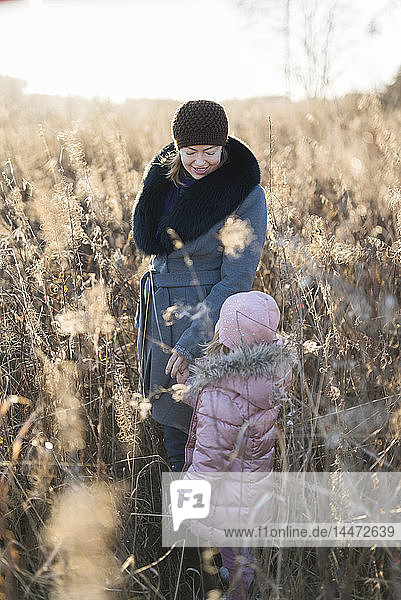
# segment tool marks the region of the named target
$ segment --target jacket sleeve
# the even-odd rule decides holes
[[[224,249],[221,268],[221,280],[215,284],[204,300],[209,318],[209,323],[207,327],[202,319],[193,320],[190,326],[183,333],[175,345],[175,349],[186,359],[192,360],[201,354],[200,344],[206,343],[213,337],[213,329],[218,319],[221,306],[227,297],[236,293],[251,290],[256,271],[264,246],[267,227],[267,209],[264,189],[258,184],[244,200],[234,213],[243,220],[247,220],[252,228],[255,239],[235,257],[230,256]]]
[[[192,462],[189,469],[190,472],[225,472],[235,458],[234,454],[237,442],[241,434],[241,427],[244,421],[239,409],[233,404],[231,399],[223,390],[214,388],[205,390],[200,394],[197,407],[198,414],[196,436]]]

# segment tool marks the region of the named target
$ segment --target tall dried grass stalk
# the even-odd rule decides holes
[[[78,199],[73,193],[73,183],[65,179],[64,181],[58,182],[53,187],[54,190],[50,198],[44,194],[36,200],[36,210],[39,216],[41,224],[40,229],[42,238],[46,243],[44,250],[45,255],[51,258],[65,261],[82,243],[87,241],[87,237],[83,228],[84,213]]]
[[[56,361],[45,360],[44,365],[44,373],[46,389],[54,408],[55,426],[55,435],[59,440],[62,448],[66,453],[70,454],[82,449],[85,447],[85,427],[82,416],[82,404],[77,392],[76,383],[78,376],[76,363],[72,361],[64,361],[60,360]]]
[[[100,333],[108,334],[113,332],[116,326],[115,318],[110,314],[107,302],[107,295],[110,290],[102,280],[86,288],[83,295],[78,300],[78,310],[65,310],[56,317],[61,333],[68,334],[72,336],[85,333],[92,337],[97,349]]]
[[[111,600],[120,577],[118,566],[114,558],[112,548],[115,538],[117,522],[116,502],[111,489],[105,484],[99,482],[90,486],[81,484],[65,491],[54,503],[51,516],[43,533],[44,542],[56,553],[56,561],[52,568],[53,589],[50,595],[51,600]]]

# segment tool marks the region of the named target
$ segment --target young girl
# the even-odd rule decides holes
[[[177,378],[178,382],[190,386],[183,400],[194,408],[186,450],[183,479],[198,479],[210,472],[247,472],[264,476],[273,470],[275,431],[274,423],[279,409],[280,400],[291,381],[291,354],[286,347],[275,335],[280,318],[278,306],[272,297],[259,291],[235,293],[227,298],[222,305],[214,339],[206,349],[206,357],[197,360],[193,376],[188,378],[189,370]],[[206,519],[186,521],[197,536],[209,540],[212,526],[214,534],[228,526],[236,527],[241,520],[245,524],[255,507],[254,489],[250,486],[240,489],[241,483],[234,477],[230,485],[227,503],[211,505],[209,515]],[[249,548],[234,548],[222,546],[220,550],[224,567],[229,571],[231,599],[235,600],[248,598],[249,589],[254,577],[251,554]],[[265,501],[262,508],[269,504]]]

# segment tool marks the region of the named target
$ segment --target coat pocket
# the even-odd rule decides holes
[[[210,285],[194,286],[190,286],[185,288],[185,299],[186,303],[189,307],[194,308],[205,299],[212,289],[214,285]]]

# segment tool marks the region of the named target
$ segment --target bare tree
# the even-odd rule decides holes
[[[303,48],[303,55],[299,56],[300,60],[294,62],[294,74],[300,82],[306,95],[310,97],[324,96],[330,83],[334,79],[333,68],[333,54],[336,49],[335,38],[339,14],[342,8],[339,2],[323,2],[316,0],[303,1],[302,14],[303,26],[297,37],[296,43]],[[344,28],[342,28],[341,43],[344,43]]]
[[[344,0],[246,0],[237,0],[236,6],[260,26],[282,40],[283,70],[287,96],[290,97],[295,83],[302,87],[304,94],[308,96],[324,96],[330,84],[335,79],[334,62],[334,54],[336,58],[349,47],[350,41],[347,37],[347,24],[352,18],[352,8],[346,5]],[[339,30],[341,35],[336,35]]]

